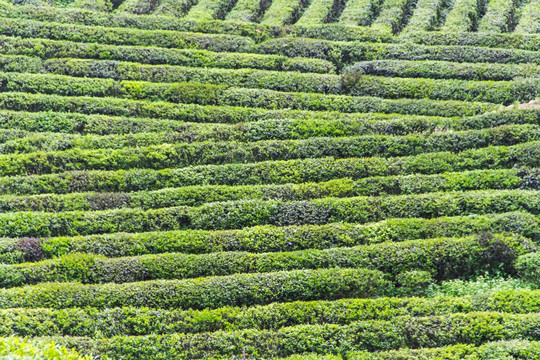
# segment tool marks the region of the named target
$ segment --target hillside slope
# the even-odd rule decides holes
[[[0,338],[10,345],[14,335],[49,350],[51,342],[95,359],[482,359],[527,359],[540,357],[540,280],[540,197],[540,5],[539,1],[417,0],[16,0],[0,3]]]

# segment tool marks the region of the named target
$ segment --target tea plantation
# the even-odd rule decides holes
[[[0,359],[271,359],[308,360],[481,359],[540,359],[540,120],[540,12],[540,0],[17,0],[0,2]]]

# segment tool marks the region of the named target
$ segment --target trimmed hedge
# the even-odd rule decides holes
[[[482,9],[488,1],[484,0],[455,0],[450,11],[447,15],[445,22],[442,28],[443,31],[454,32],[468,32],[476,30],[478,20],[481,17]]]
[[[1,18],[0,25],[0,34],[7,36],[14,36],[28,38],[44,38],[52,40],[58,40],[115,45],[146,46],[170,48],[197,48],[219,52],[223,51],[236,52],[250,52],[255,44],[252,39],[236,35],[210,34],[187,32],[174,32],[166,30],[146,30],[123,28],[117,28],[43,22],[33,20]]]
[[[540,356],[540,343],[535,341],[513,340],[508,341],[501,341],[486,343],[477,346],[464,344],[435,348],[431,349],[427,348],[421,349],[406,349],[375,353],[364,352],[352,353],[347,354],[347,359],[362,360],[420,360],[432,358],[443,358],[447,360],[478,359],[486,359],[497,360],[506,358],[511,359],[532,359]],[[319,355],[314,355],[316,359]],[[298,360],[302,358],[298,356]],[[295,358],[294,355],[291,359]]]
[[[62,195],[51,194],[30,196],[0,196],[0,213],[16,211],[85,211],[121,208],[136,208],[147,209],[180,206],[197,206],[207,203],[219,201],[248,200],[266,200],[281,199],[289,201],[305,200],[328,197],[342,197],[416,194],[432,192],[499,189],[527,189],[540,190],[540,183],[534,180],[540,176],[540,170],[489,170],[431,175],[416,175],[366,178],[355,181],[348,179],[331,180],[327,182],[278,185],[252,185],[236,186],[218,185],[172,188],[150,191],[111,193],[74,193]]]
[[[336,248],[325,250],[306,250],[291,252],[257,253],[228,252],[198,255],[166,254],[110,259],[83,254],[72,254],[41,262],[0,267],[0,285],[5,288],[53,281],[57,282],[74,281],[85,283],[123,283],[147,280],[166,279],[178,279],[239,274],[329,268],[363,268],[383,271],[393,276],[418,269],[427,272],[437,280],[444,280],[462,277],[468,277],[486,271],[500,270],[506,274],[515,272],[511,263],[519,256],[536,250],[533,244],[526,240],[517,236],[487,235],[465,238],[447,238],[409,241],[345,248]]]
[[[311,59],[298,57],[292,58],[284,56],[256,54],[218,52],[192,49],[169,49],[150,47],[124,46],[118,46],[38,39],[25,39],[0,36],[0,52],[4,54],[24,55],[46,59],[57,58],[72,58],[129,61],[155,64],[180,65],[198,67],[213,67],[231,69],[248,68],[284,71],[294,71],[324,73],[335,73],[334,65],[327,61],[319,59]]]
[[[414,31],[416,32],[405,33],[399,38],[399,42],[412,42],[425,45],[431,45],[472,46],[486,48],[498,48],[519,49],[533,51],[540,51],[540,36],[536,35],[530,35],[518,33],[500,33],[468,32],[424,31]],[[504,60],[499,58],[499,62],[507,62]]]
[[[516,25],[515,33],[536,34],[540,33],[540,2],[536,1],[531,1],[523,7],[521,17],[517,26]]]
[[[230,141],[234,140],[253,141],[276,139],[300,139],[325,136],[329,137],[363,135],[409,135],[413,133],[428,133],[453,130],[460,131],[514,124],[540,124],[540,111],[521,109],[508,109],[504,111],[465,118],[458,118],[415,116],[394,114],[366,113],[346,114],[335,113],[291,112],[288,119],[283,119],[287,114],[277,112],[271,113],[274,119],[268,119],[264,116],[250,123],[228,124],[208,124],[181,122],[173,120],[99,115],[88,115],[77,113],[53,112],[35,112],[0,110],[0,129],[16,129],[37,132],[50,132],[107,135],[158,132],[174,132],[176,137],[188,142],[211,140],[220,141]]]
[[[64,347],[59,347],[53,342],[49,343],[45,342],[39,342],[36,344],[27,340],[13,337],[0,339],[0,356],[1,356],[7,359],[32,359],[55,360],[61,359],[66,360],[89,360],[92,358],[88,356],[82,356],[73,351],[69,350]]]
[[[5,336],[12,334],[27,336],[86,336],[96,338],[105,338],[120,335],[129,336],[138,335],[211,332],[222,330],[259,329],[277,330],[282,327],[308,324],[319,325],[326,323],[345,325],[356,321],[375,320],[391,320],[401,316],[436,316],[475,311],[500,311],[524,314],[538,312],[540,295],[538,291],[517,290],[462,297],[410,298],[344,299],[333,301],[291,302],[249,307],[230,307],[214,309],[194,310],[132,308],[108,308],[97,310],[93,308],[39,309],[10,309],[0,310],[0,335]]]
[[[225,16],[231,9],[234,4],[234,1],[226,0],[199,0],[190,8],[185,17],[185,20],[208,21],[218,19],[223,19]]]
[[[59,309],[73,307],[92,307],[101,308],[131,306],[143,306],[167,309],[194,309],[217,308],[225,306],[244,306],[301,300],[333,300],[346,297],[372,297],[384,294],[392,289],[392,283],[385,279],[385,275],[379,271],[360,269],[319,269],[269,273],[239,274],[228,276],[180,280],[167,280],[119,284],[85,285],[77,283],[52,283],[0,290],[0,308],[20,307],[35,308],[45,307]]]
[[[210,165],[175,169],[131,169],[123,171],[96,171],[86,170],[45,175],[33,175],[13,177],[0,177],[0,192],[11,194],[35,194],[81,192],[88,191],[111,192],[129,192],[143,190],[155,190],[167,187],[177,187],[195,185],[237,185],[280,184],[327,181],[332,179],[345,178],[360,179],[366,177],[415,174],[438,174],[449,171],[454,172],[486,168],[497,169],[504,169],[517,166],[524,167],[540,167],[538,141],[509,147],[490,147],[481,149],[467,150],[458,154],[454,153],[429,153],[408,157],[386,158],[359,158],[339,159],[327,158],[280,161],[273,161],[245,164]],[[534,183],[534,175],[528,178]]]
[[[528,51],[524,50],[468,46],[436,45],[429,46],[407,42],[394,44],[385,44],[354,42],[342,42],[308,39],[301,39],[291,38],[272,39],[257,46],[257,52],[267,54],[282,55],[294,57],[299,56],[316,58],[331,61],[339,67],[355,62],[369,60],[397,59],[404,60],[437,60],[459,62],[484,63],[527,63],[540,64],[540,55],[538,51]],[[429,32],[429,34],[443,34],[437,35],[446,39],[446,33],[440,32]]]
[[[355,74],[362,75],[373,75],[389,77],[423,78],[442,79],[483,80],[501,81],[502,80],[512,80],[517,77],[540,77],[540,66],[531,64],[508,64],[486,63],[458,63],[454,62],[425,60],[421,61],[403,60],[376,60],[355,63],[343,69],[342,73],[350,76]]]
[[[62,75],[38,74],[0,73],[0,92],[20,92],[50,94],[65,96],[117,97],[149,101],[165,101],[174,103],[223,106],[320,111],[335,111],[348,113],[359,112],[377,112],[436,116],[440,114],[447,116],[468,116],[499,109],[497,105],[485,102],[473,102],[433,100],[422,98],[427,93],[444,99],[452,97],[451,91],[456,91],[456,98],[488,100],[502,102],[508,102],[515,98],[529,98],[535,94],[538,80],[527,80],[520,83],[502,83],[496,87],[494,83],[481,83],[468,91],[456,80],[439,80],[439,82],[456,82],[457,86],[442,87],[439,94],[435,87],[437,80],[394,79],[395,84],[402,87],[395,95],[376,84],[388,82],[384,78],[360,79],[348,83],[350,93],[357,96],[335,95],[326,95],[318,93],[310,93],[282,92],[264,89],[253,89],[195,83],[155,83],[131,81],[116,81],[111,79],[79,78]],[[392,96],[415,96],[419,99],[387,99],[364,95],[369,93]],[[485,95],[482,90],[494,89]]]
[[[538,215],[539,191],[513,190],[439,193],[416,195],[373,197],[360,197],[340,199],[332,198],[293,202],[256,200],[205,204],[199,207],[179,207],[148,210],[130,209],[83,212],[63,212],[59,213],[23,212],[0,214],[0,237],[35,237],[84,235],[120,232],[139,232],[188,229],[217,230],[235,229],[259,225],[275,225],[279,226],[308,224],[319,225],[337,222],[366,223],[397,217],[402,218],[416,217],[431,218],[438,217],[516,211],[526,211]]]
[[[73,170],[116,170],[136,168],[160,169],[201,165],[239,163],[326,157],[331,156],[337,158],[379,156],[389,157],[417,155],[439,151],[448,151],[457,152],[477,147],[486,147],[496,145],[512,145],[540,140],[540,126],[532,125],[507,125],[498,128],[457,132],[445,132],[428,135],[408,135],[399,137],[378,135],[370,136],[330,138],[313,138],[297,140],[268,140],[248,143],[226,142],[211,142],[152,145],[144,147],[124,147],[117,149],[100,148],[111,142],[111,148],[121,136],[96,137],[100,149],[87,149],[75,148],[67,150],[41,151],[39,147],[33,148],[24,142],[20,145],[16,140],[6,144],[5,148],[15,152],[36,151],[27,153],[19,153],[0,155],[0,176],[56,173]],[[163,139],[159,132],[139,135],[125,136],[126,141],[139,145],[138,141],[159,142]],[[37,143],[44,141],[38,134]],[[69,146],[69,136],[66,136],[66,145]],[[88,135],[82,139],[90,139],[94,136]]]
[[[308,92],[362,96],[374,96],[388,98],[406,98],[450,100],[481,101],[510,104],[514,101],[526,102],[540,93],[540,79],[516,79],[511,82],[466,81],[439,79],[388,78],[377,76],[363,76],[366,71],[352,71],[348,68],[344,76],[287,72],[285,73],[260,70],[238,70],[187,68],[179,68],[166,66],[86,60],[48,60],[44,65],[44,70],[49,73],[82,77],[109,78],[121,80],[132,80],[171,83],[182,82],[197,82],[218,85],[293,92]],[[162,88],[167,85],[148,84],[146,88],[149,93],[155,93],[148,87],[158,87]],[[534,69],[538,74],[538,67],[528,66],[528,70]],[[121,96],[125,96],[122,90],[115,90]],[[219,94],[212,103],[219,103]]]
[[[478,31],[482,32],[495,33],[510,32],[515,28],[516,17],[520,17],[516,13],[516,8],[520,6],[520,2],[516,0],[493,0],[488,3],[485,15],[483,16],[478,25]]]
[[[433,30],[438,24],[440,22],[443,9],[447,7],[449,3],[449,0],[418,0],[415,8],[404,29],[405,33],[413,31],[424,31]]]
[[[345,6],[339,18],[339,23],[347,25],[363,26],[367,26],[371,24],[374,19],[375,14],[379,12],[381,5],[381,0],[350,0],[345,3]]]
[[[372,28],[377,28],[388,29],[395,34],[401,30],[406,18],[409,16],[410,8],[415,6],[417,0],[386,0],[382,2],[379,14],[372,24]]]
[[[337,26],[333,24],[323,24],[311,27],[307,33],[302,26],[270,27],[255,23],[248,23],[244,21],[256,21],[268,7],[269,3],[255,4],[251,0],[238,1],[236,6],[229,14],[236,11],[239,15],[227,20],[237,20],[241,21],[205,21],[187,20],[179,17],[178,9],[171,9],[176,6],[167,3],[173,0],[161,0],[160,4],[154,10],[154,15],[140,16],[127,13],[101,13],[83,9],[67,8],[56,8],[31,6],[19,6],[1,7],[0,12],[5,17],[26,19],[60,23],[125,28],[137,28],[145,30],[152,30],[157,29],[190,32],[237,35],[250,37],[257,41],[262,41],[269,38],[290,35],[302,36],[335,40],[358,41],[391,41],[392,33],[376,29],[342,26]],[[168,16],[156,16],[156,14],[162,14]]]
[[[87,115],[75,113],[51,112],[23,112],[0,110],[0,128],[25,130],[35,132],[57,132],[67,134],[94,134],[98,135],[129,134],[160,132],[173,132],[175,137],[186,142],[191,142],[211,140],[218,141],[254,141],[276,139],[300,139],[325,136],[330,137],[364,135],[409,135],[413,133],[428,133],[449,130],[465,130],[478,127],[469,120],[450,118],[401,115],[395,114],[360,113],[347,115],[330,114],[298,116],[302,114],[291,114],[291,119],[268,120],[255,121],[250,123],[228,124],[206,124],[144,118],[107,116],[103,115]],[[503,124],[526,123],[521,117],[507,119]],[[532,116],[529,123],[534,124]]]
[[[85,114],[96,114],[118,116],[141,117],[191,122],[226,123],[238,123],[265,120],[288,119],[361,119],[372,115],[368,113],[348,113],[295,110],[286,109],[280,110],[271,110],[239,107],[213,106],[203,106],[195,104],[176,104],[164,102],[153,102],[136,100],[113,98],[79,97],[68,97],[53,95],[22,93],[0,93],[0,108],[17,111],[48,111],[67,112]]]
[[[5,263],[19,263],[27,261],[35,261],[75,253],[83,253],[115,257],[178,252],[190,254],[199,254],[230,251],[265,252],[296,251],[308,249],[324,249],[413,240],[421,238],[452,237],[461,237],[486,231],[519,233],[538,242],[540,238],[540,229],[537,218],[532,214],[516,212],[499,214],[449,217],[426,219],[414,218],[385,220],[378,223],[359,224],[331,223],[324,225],[298,225],[278,227],[268,225],[238,230],[207,231],[203,230],[191,230],[136,233],[119,233],[71,237],[3,239],[0,243],[0,262]]]
[[[267,26],[280,26],[292,24],[296,22],[307,5],[309,1],[305,0],[272,0],[270,4],[262,16],[260,24]]]
[[[253,22],[258,22],[259,18],[266,9],[267,5],[269,5],[270,1],[252,0],[237,0],[236,3],[229,13],[226,15],[225,20],[230,21]]]
[[[122,354],[126,359],[165,358],[169,353],[182,354],[182,359],[205,358],[210,353],[215,357],[229,358],[244,351],[251,357],[287,356],[311,352],[322,354],[345,353],[351,351],[366,350],[370,352],[397,349],[403,347],[416,349],[447,346],[459,343],[480,345],[488,341],[517,339],[524,340],[535,340],[540,318],[537,314],[518,315],[487,312],[428,317],[398,317],[390,321],[363,321],[343,326],[330,324],[320,325],[308,325],[284,328],[276,331],[258,330],[249,330],[195,334],[153,335],[142,337],[115,337],[110,339],[96,340],[85,338],[55,338],[63,345],[76,347],[80,352],[106,353],[110,355]],[[425,336],[428,330],[431,336]]]
[[[330,20],[331,16],[332,16],[335,5],[333,0],[312,0],[307,7],[295,25],[306,25],[310,26],[323,24]]]

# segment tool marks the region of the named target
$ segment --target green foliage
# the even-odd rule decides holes
[[[385,275],[380,271],[360,269],[319,269],[315,270],[303,270],[268,273],[238,274],[227,276],[180,280],[166,280],[135,282],[122,284],[84,285],[76,283],[51,283],[0,290],[0,308],[22,307],[35,308],[45,307],[58,309],[72,307],[94,307],[99,308],[133,306],[143,306],[168,309],[193,309],[216,308],[226,306],[244,306],[301,300],[332,300],[348,297],[371,297],[383,295],[392,289],[392,283],[385,279]]]
[[[348,248],[335,248],[327,250],[308,250],[261,254],[234,252],[199,255],[167,254],[111,259],[83,254],[72,254],[36,263],[11,266],[3,266],[0,276],[0,283],[3,288],[50,281],[76,281],[85,283],[106,282],[121,283],[157,279],[176,279],[230,275],[238,273],[257,273],[303,269],[316,269],[342,267],[349,268],[366,268],[380,270],[397,277],[400,294],[421,294],[433,282],[432,275],[438,280],[470,276],[480,271],[495,270],[513,272],[512,264],[517,255],[535,250],[534,246],[525,240],[514,237],[495,236],[487,241],[475,238],[419,240],[410,242],[386,243]]]
[[[520,256],[517,260],[515,266],[518,272],[523,278],[525,280],[536,284],[537,285],[539,284],[540,274],[540,257],[538,253],[532,253],[526,255]]]
[[[89,191],[110,192],[127,192],[143,190],[154,190],[170,187],[178,187],[194,185],[236,185],[281,184],[311,182],[319,182],[342,178],[360,179],[369,177],[416,174],[438,174],[450,171],[457,172],[488,167],[495,169],[507,169],[515,166],[524,167],[539,167],[537,141],[513,146],[491,147],[467,150],[460,153],[447,152],[422,154],[414,156],[382,159],[378,158],[351,158],[341,159],[327,158],[261,162],[257,163],[196,166],[172,169],[132,169],[124,171],[81,171],[53,174],[0,178],[0,187],[3,193],[16,194],[32,194],[63,193]],[[525,170],[522,188],[537,189],[538,176]],[[386,190],[375,181],[375,187],[364,181],[375,193],[386,193],[393,190]],[[511,174],[509,188],[512,182],[516,185],[515,178]],[[39,159],[34,153],[28,157]],[[153,167],[157,165],[154,157]],[[404,193],[415,192],[410,190]]]
[[[38,360],[89,360],[91,357],[81,356],[74,352],[66,349],[67,348],[57,346],[54,342],[48,343],[39,342],[35,344],[23,339],[12,337],[7,338],[2,338],[0,341],[0,356],[6,359],[19,360],[28,360],[33,359]]]
[[[490,341],[519,339],[535,341],[535,330],[540,320],[538,314],[528,314],[520,315],[491,312],[472,312],[474,313],[427,317],[397,317],[389,321],[362,321],[343,326],[331,324],[288,327],[276,331],[258,330],[247,330],[198,334],[153,335],[137,337],[122,337],[105,340],[90,340],[86,338],[56,338],[63,344],[78,347],[87,351],[106,350],[110,354],[125,354],[127,359],[143,357],[153,357],[159,354],[175,352],[185,354],[183,358],[204,358],[209,349],[214,349],[214,356],[231,357],[236,354],[241,354],[243,349],[253,357],[286,356],[314,351],[320,354],[337,354],[352,351],[386,351],[400,348],[411,349],[431,348],[456,345],[456,341],[477,346]],[[497,351],[497,344],[496,346],[482,349],[489,354]],[[522,354],[538,354],[538,347]],[[499,355],[505,346],[499,344]],[[515,351],[526,350],[516,345]],[[421,350],[426,351],[428,359],[430,350]],[[430,336],[425,336],[428,329]],[[408,359],[406,351],[404,359]],[[208,346],[214,343],[218,346]]]

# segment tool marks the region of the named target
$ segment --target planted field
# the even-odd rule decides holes
[[[540,179],[540,5],[539,1],[484,0],[16,0],[0,4],[0,357],[31,354],[48,359],[379,359],[527,359],[540,357]]]

